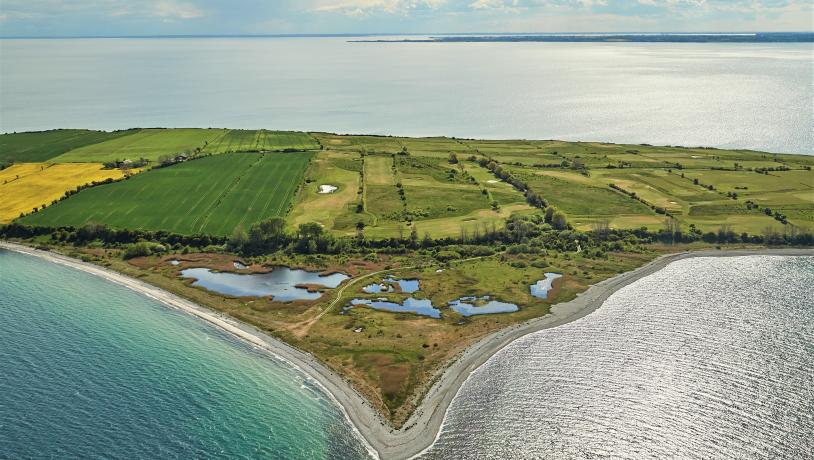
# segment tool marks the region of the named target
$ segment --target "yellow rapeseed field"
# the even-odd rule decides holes
[[[117,179],[123,177],[124,173],[119,169],[104,170],[101,163],[70,163],[60,164],[38,163],[21,163],[15,164],[4,170],[0,171],[0,223],[7,223],[19,217],[21,213],[31,213],[35,207],[39,208],[50,205],[53,201],[63,196],[65,192],[85,184],[110,178]]]

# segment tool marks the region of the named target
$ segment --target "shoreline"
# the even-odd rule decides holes
[[[358,436],[374,457],[390,459],[404,459],[416,457],[431,448],[440,435],[449,408],[468,377],[496,353],[520,337],[575,321],[595,311],[616,291],[663,268],[674,261],[696,257],[730,257],[755,255],[814,256],[814,249],[746,249],[720,250],[710,249],[664,255],[634,270],[620,274],[591,286],[573,300],[553,305],[549,314],[489,334],[468,347],[438,374],[429,390],[401,429],[396,430],[340,375],[329,369],[315,357],[288,344],[251,325],[236,320],[222,313],[196,304],[177,295],[142,281],[100,266],[55,253],[36,249],[23,245],[0,241],[0,248],[33,256],[99,276],[152,298],[170,307],[182,310],[271,353],[280,359],[296,367],[318,383],[339,406]]]

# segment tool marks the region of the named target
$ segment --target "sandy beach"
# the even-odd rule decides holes
[[[673,261],[694,257],[709,257],[759,255],[814,256],[814,249],[710,250],[680,253],[663,256],[635,270],[621,274],[592,286],[573,300],[552,306],[550,314],[505,329],[484,337],[463,352],[436,377],[434,384],[402,429],[396,430],[360,395],[356,392],[344,378],[330,370],[314,357],[283,342],[250,325],[240,322],[213,310],[200,306],[164,290],[105,268],[61,255],[1,241],[0,248],[36,256],[99,276],[155,299],[169,306],[192,314],[265,350],[297,367],[318,382],[341,407],[373,455],[385,459],[404,459],[419,455],[434,443],[443,425],[447,410],[469,375],[496,353],[511,342],[527,334],[554,327],[582,318],[599,308],[608,297],[621,288],[660,270]]]

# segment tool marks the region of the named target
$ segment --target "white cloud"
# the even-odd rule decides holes
[[[413,10],[426,9],[435,10],[445,5],[448,0],[327,0],[319,2],[313,7],[313,11],[320,12],[338,12],[350,16],[365,16],[373,13],[382,12],[389,14],[406,14]]]
[[[203,11],[198,8],[193,4],[188,2],[180,2],[173,0],[156,0],[152,6],[152,15],[158,17],[168,19],[191,19],[203,17],[204,15]]]
[[[67,14],[99,14],[116,17],[128,16],[143,17],[156,17],[166,20],[189,19],[199,18],[205,16],[204,11],[190,1],[174,0],[79,0],[71,1],[41,0],[34,2],[27,0],[2,0],[2,14],[8,19],[31,19],[60,16]]]

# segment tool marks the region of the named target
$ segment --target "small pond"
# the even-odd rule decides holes
[[[171,260],[170,259],[169,263],[174,266],[176,266],[180,265],[180,261],[175,259]]]
[[[393,312],[398,312],[413,313],[434,318],[441,318],[441,311],[432,306],[431,300],[425,299],[417,299],[410,297],[401,304],[391,302],[386,299],[353,299],[351,302],[352,305],[363,305],[375,309]]]
[[[451,308],[464,316],[470,316],[484,314],[504,313],[515,312],[519,310],[518,306],[514,304],[493,300],[487,295],[482,297],[463,297],[459,299],[448,302]]]
[[[338,188],[338,187],[331,185],[324,184],[319,186],[319,194],[329,194],[334,192],[339,189]]]
[[[392,285],[375,283],[366,286],[363,288],[363,292],[368,293],[390,293],[395,291]]]
[[[287,267],[275,267],[271,272],[259,274],[240,274],[225,272],[215,272],[206,268],[194,268],[182,270],[181,275],[186,278],[194,278],[193,286],[199,286],[214,292],[226,295],[240,297],[249,296],[260,297],[271,296],[276,301],[315,300],[321,297],[323,293],[311,292],[297,285],[317,285],[329,288],[334,288],[350,277],[341,273],[337,273],[326,276],[320,276],[318,272],[310,272],[299,269],[293,270]]]
[[[368,293],[390,293],[395,292],[393,285],[398,283],[400,290],[400,292],[410,294],[420,291],[420,284],[418,279],[397,279],[391,276],[386,277],[382,283],[376,283],[368,285],[363,288],[363,292]]]
[[[531,295],[543,299],[547,299],[549,293],[552,288],[554,280],[562,277],[562,275],[557,273],[545,273],[545,279],[538,281],[534,284],[530,285]]]
[[[246,269],[249,267],[244,264],[238,261],[234,261],[233,264],[234,268],[239,269]]]

